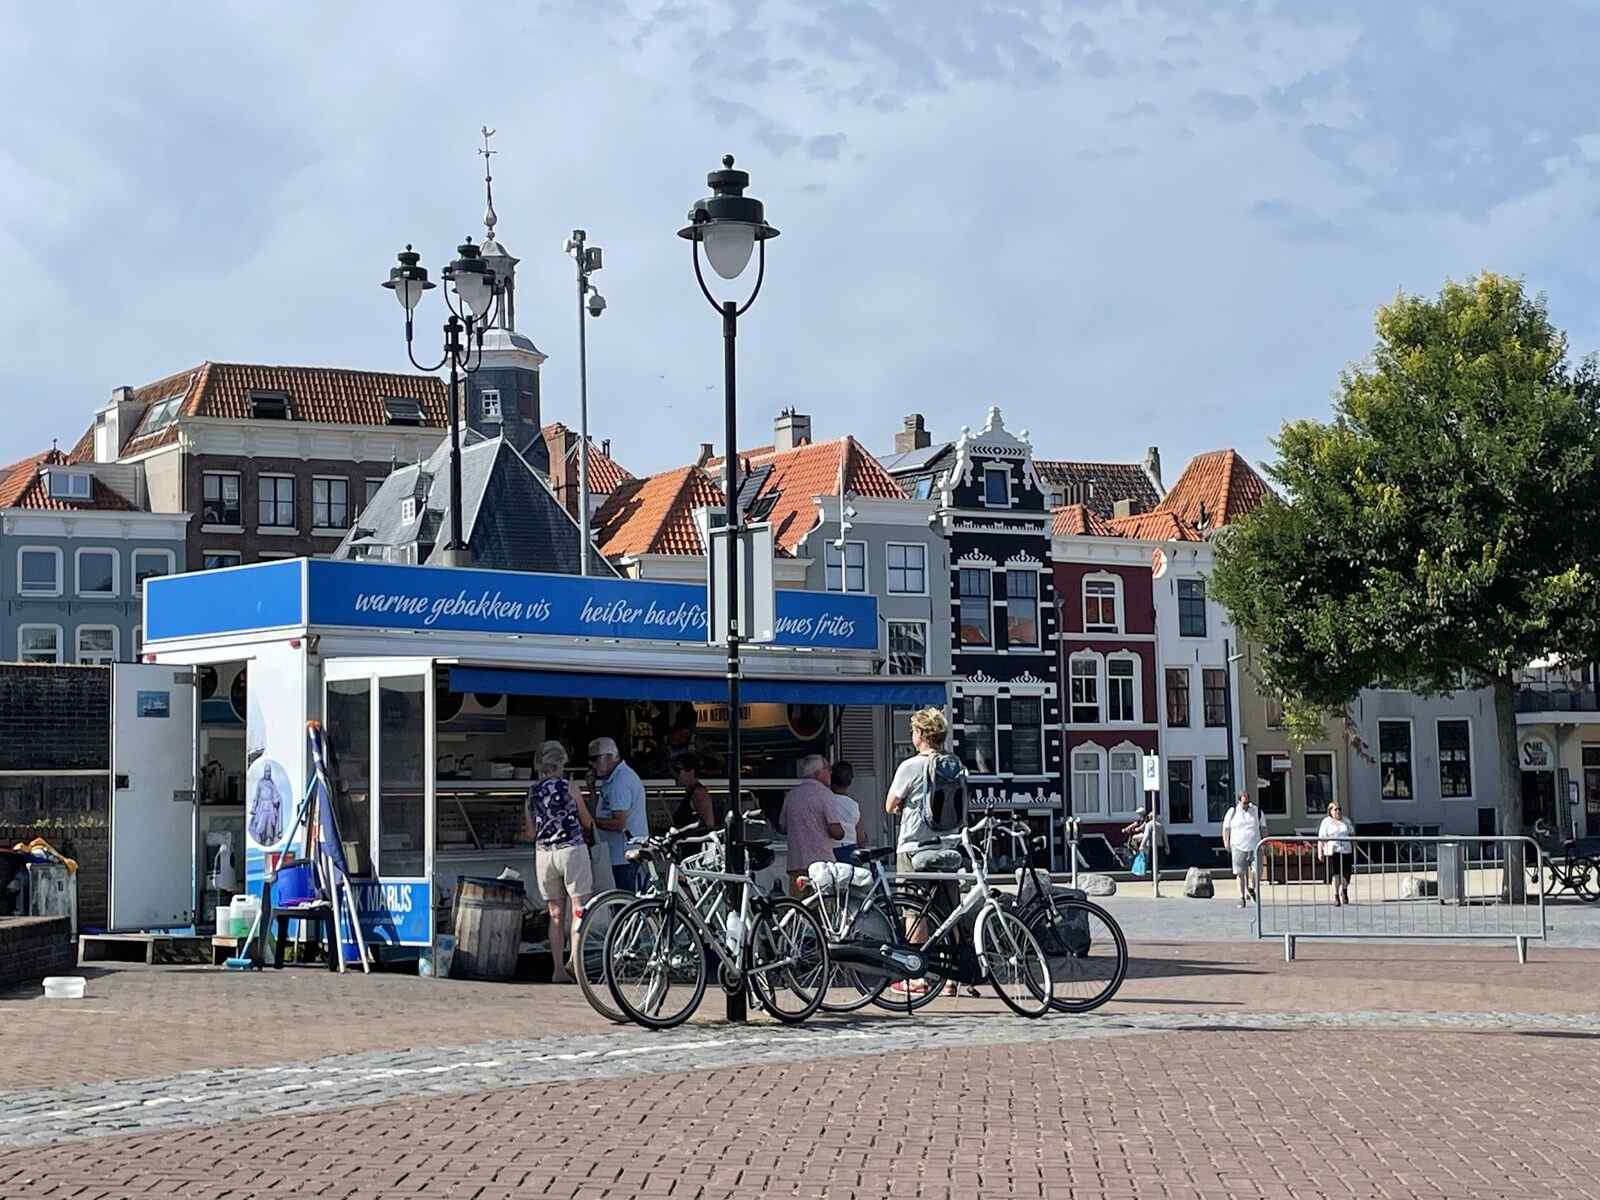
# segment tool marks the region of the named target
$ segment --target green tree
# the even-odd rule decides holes
[[[1266,684],[1288,696],[1300,720],[1345,709],[1361,689],[1378,681],[1429,694],[1452,692],[1462,684],[1493,687],[1498,736],[1500,829],[1522,832],[1513,683],[1515,671],[1545,654],[1588,660],[1600,646],[1600,426],[1596,361],[1569,364],[1566,335],[1551,324],[1543,297],[1529,298],[1519,281],[1487,273],[1461,284],[1447,283],[1436,299],[1401,294],[1376,314],[1377,343],[1368,360],[1342,373],[1331,422],[1301,420],[1283,426],[1271,475],[1282,491],[1219,539],[1214,589],[1243,633],[1261,648]]]

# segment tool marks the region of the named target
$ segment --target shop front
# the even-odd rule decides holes
[[[609,736],[645,785],[650,826],[664,830],[678,795],[669,764],[679,753],[692,753],[722,817],[731,801],[724,654],[705,642],[705,590],[692,585],[324,560],[295,560],[152,580],[148,600],[146,658],[238,679],[237,754],[214,770],[225,785],[203,790],[198,828],[242,827],[245,886],[256,891],[265,872],[299,843],[290,833],[307,782],[306,721],[326,726],[339,830],[370,944],[395,947],[428,945],[461,877],[493,876],[510,867],[534,890],[533,849],[522,815],[538,749],[548,739],[564,743],[574,781],[582,780],[587,744]],[[879,675],[877,602],[870,596],[783,591],[777,592],[777,643],[745,650],[738,794],[773,820],[806,755],[835,756],[842,707],[944,704],[946,684],[936,679]],[[214,747],[234,744],[208,733],[202,716],[201,741]]]

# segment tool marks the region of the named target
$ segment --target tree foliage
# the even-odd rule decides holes
[[[1542,297],[1530,298],[1517,280],[1485,273],[1463,284],[1447,283],[1436,299],[1401,294],[1376,314],[1377,344],[1368,360],[1342,373],[1332,421],[1301,420],[1283,426],[1271,475],[1282,492],[1220,538],[1213,586],[1245,636],[1260,646],[1265,680],[1300,710],[1337,711],[1377,680],[1427,694],[1456,690],[1462,682],[1508,686],[1513,671],[1544,654],[1589,658],[1600,648],[1600,396],[1595,361],[1570,364],[1566,336],[1551,323]]]

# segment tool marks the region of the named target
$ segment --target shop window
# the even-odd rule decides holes
[[[1091,656],[1071,658],[1069,668],[1071,721],[1075,724],[1098,724],[1101,718],[1099,699],[1099,658]]]
[[[1141,776],[1142,772],[1141,755],[1135,750],[1117,750],[1109,755],[1109,774],[1108,789],[1109,811],[1112,816],[1130,815],[1138,810],[1141,805]]]
[[[56,597],[62,594],[63,555],[61,549],[50,547],[24,547],[18,551],[19,593],[24,596]]]
[[[988,695],[969,695],[962,697],[960,711],[963,728],[960,734],[960,757],[972,774],[991,775],[995,773],[996,755],[995,698]]]
[[[18,661],[25,663],[60,663],[62,659],[62,629],[57,625],[20,625],[18,629]]]
[[[1097,750],[1079,749],[1072,753],[1072,801],[1074,814],[1081,816],[1100,815],[1103,811],[1101,792],[1101,754]]]
[[[1469,721],[1462,719],[1442,719],[1437,722],[1438,752],[1441,794],[1443,798],[1472,798],[1471,739]]]
[[[78,626],[75,634],[76,646],[75,661],[81,665],[109,665],[117,661],[118,628],[108,626],[85,626]]]
[[[394,752],[403,747],[422,747],[425,743],[425,680],[421,677],[399,677],[379,679],[380,744],[391,749],[381,756],[380,803],[380,848],[377,866],[380,873],[389,877],[421,876],[425,867],[425,816],[423,768],[418,755]]]
[[[1304,755],[1306,810],[1308,815],[1326,814],[1327,808],[1336,798],[1333,753],[1309,752]]]
[[[1203,695],[1204,723],[1207,728],[1224,728],[1228,723],[1228,695],[1226,671],[1224,668],[1203,668]]]
[[[927,623],[918,621],[892,621],[887,621],[888,663],[888,673],[898,675],[924,675],[927,670]]]
[[[1411,725],[1408,720],[1379,720],[1379,761],[1382,798],[1390,800],[1410,800],[1414,799]]]
[[[204,472],[202,479],[202,523],[207,525],[239,528],[242,524],[240,500],[240,474],[228,472]]]
[[[992,644],[992,575],[987,569],[964,569],[958,572],[959,633],[962,646],[987,647]]]
[[[1192,759],[1169,759],[1167,765],[1167,820],[1169,824],[1189,824],[1193,822],[1193,791],[1194,783]]]
[[[1584,836],[1600,836],[1600,746],[1585,746],[1582,750],[1583,787],[1585,827],[1581,832]]]
[[[312,519],[313,527],[319,529],[346,529],[349,525],[348,480],[340,478],[313,478],[312,485],[313,514]]]
[[[1204,579],[1187,578],[1177,580],[1179,632],[1182,637],[1203,637],[1207,636],[1206,592]]]
[[[112,549],[84,548],[77,551],[75,557],[78,595],[96,597],[117,596],[119,589],[119,569],[120,561],[118,552]]]
[[[887,589],[890,594],[927,595],[926,559],[926,546],[918,544],[889,543],[886,548],[887,562]]]
[[[866,546],[865,542],[847,541],[842,550],[831,541],[825,546],[826,586],[828,591],[859,593],[867,591],[866,574]]]
[[[984,502],[987,507],[1011,507],[1010,486],[1010,473],[1008,468],[991,466],[984,469]]]
[[[294,478],[287,476],[263,475],[258,479],[258,523],[261,527],[291,529],[296,527],[294,487]]]
[[[1190,724],[1191,701],[1190,694],[1190,670],[1186,667],[1170,667],[1165,669],[1166,691],[1166,714],[1167,726],[1175,728],[1187,728]]]
[[[1018,775],[1041,775],[1045,773],[1042,739],[1042,698],[1031,696],[1013,696],[1010,701],[1011,731],[1011,754],[1010,773]]]
[[[1262,814],[1268,816],[1286,816],[1288,812],[1289,778],[1288,759],[1282,754],[1269,754],[1256,755],[1256,797]]]
[[[1008,645],[1022,648],[1039,646],[1038,613],[1038,599],[1039,577],[1036,571],[1011,570],[1006,572]]]
[[[1083,583],[1084,630],[1088,632],[1117,632],[1120,628],[1118,617],[1118,582],[1113,578],[1088,578]]]
[[[1137,721],[1137,661],[1131,657],[1113,656],[1107,661],[1107,721],[1117,723],[1132,723]]]
[[[1205,763],[1206,777],[1206,799],[1207,821],[1213,824],[1220,823],[1232,801],[1230,793],[1232,789],[1230,767],[1228,758],[1207,758]]]

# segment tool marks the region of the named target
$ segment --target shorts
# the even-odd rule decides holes
[[[1330,882],[1337,878],[1341,878],[1347,881],[1352,877],[1354,865],[1354,853],[1329,852],[1325,857],[1327,877]]]
[[[1254,848],[1247,850],[1232,849],[1231,853],[1233,874],[1238,875],[1245,874],[1253,869],[1256,852]]]
[[[566,897],[588,897],[593,892],[593,878],[588,846],[580,843],[573,846],[554,848],[537,847],[536,852],[536,876],[539,889],[547,902],[562,900]]]

